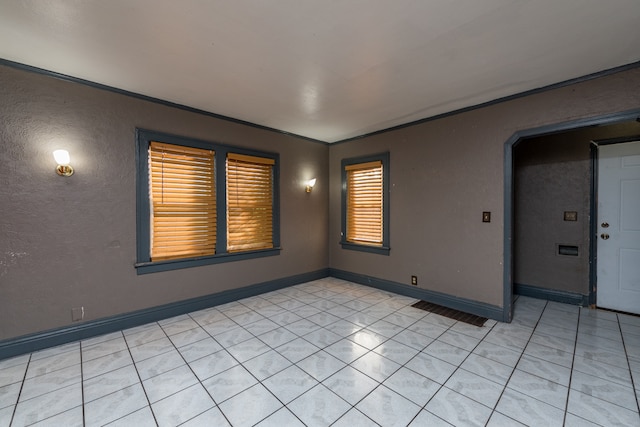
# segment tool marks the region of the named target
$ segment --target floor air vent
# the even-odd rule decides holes
[[[486,318],[474,315],[457,310],[424,301],[419,301],[411,306],[456,320],[464,322],[475,326],[482,327],[488,318]]]

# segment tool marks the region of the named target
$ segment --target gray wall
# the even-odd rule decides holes
[[[589,242],[590,186],[590,142],[588,138],[576,138],[565,134],[527,140],[520,143],[514,150],[515,186],[514,283],[589,295]],[[558,255],[559,244],[578,246],[578,256]],[[577,221],[564,221],[564,211],[577,211]]]
[[[516,131],[629,110],[640,106],[640,69],[636,69],[520,98],[479,109],[332,146],[330,150],[330,227],[329,242],[331,267],[409,285],[411,275],[418,275],[419,287],[455,296],[503,307],[504,216],[504,144]],[[340,247],[340,159],[389,150],[390,154],[391,184],[390,255],[386,256],[345,250]],[[492,211],[492,223],[481,223],[482,211]]]
[[[0,157],[4,166],[0,169],[0,340],[71,324],[71,308],[85,306],[86,321],[327,268],[328,264],[328,149],[326,145],[251,127],[0,65]],[[134,267],[136,261],[135,160],[135,127],[280,153],[282,253],[278,256],[138,276]],[[52,150],[65,147],[70,153],[76,174],[67,179],[56,175]],[[304,182],[314,176],[319,180],[311,195],[304,192]]]
[[[250,127],[0,65],[0,157],[4,163],[0,171],[0,340],[71,324],[70,308],[85,306],[87,321],[330,267],[407,284],[412,274],[418,276],[419,287],[499,306],[503,306],[503,181],[504,143],[515,131],[581,118],[617,112],[640,107],[640,68],[625,72],[330,147],[293,137]],[[136,127],[277,152],[281,154],[281,237],[283,250],[280,256],[137,276],[135,269],[135,185],[134,132]],[[391,256],[384,256],[344,250],[340,248],[340,159],[389,150],[391,154]],[[77,174],[67,179],[56,176],[51,152],[60,146],[69,150]],[[304,181],[315,176],[319,181],[311,194],[304,193]],[[482,224],[481,211],[492,211],[492,223]]]

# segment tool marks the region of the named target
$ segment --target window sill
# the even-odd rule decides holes
[[[170,260],[155,262],[141,262],[134,264],[138,275],[187,268],[215,264],[272,256],[280,255],[281,247],[276,248],[232,253],[218,254],[213,256],[196,258]]]
[[[380,246],[371,246],[359,244],[350,243],[350,242],[341,241],[340,243],[343,249],[352,250],[371,253],[379,254],[388,256],[390,252],[390,247]]]

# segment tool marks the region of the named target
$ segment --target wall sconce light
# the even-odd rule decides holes
[[[316,178],[312,178],[314,179],[311,179],[307,182],[306,189],[305,188],[306,193],[310,193],[315,185],[316,183]]]
[[[56,172],[61,176],[69,176],[73,175],[74,171],[73,167],[69,165],[70,161],[70,157],[68,151],[64,150],[56,150],[53,152],[54,158],[58,165],[56,168]]]

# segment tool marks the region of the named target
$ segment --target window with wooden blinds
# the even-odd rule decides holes
[[[370,162],[350,165],[345,166],[347,191],[347,211],[346,238],[347,242],[369,245],[382,246],[383,242],[383,166],[380,160]]]
[[[150,230],[150,256],[152,261],[156,261],[214,255],[216,250],[216,199],[214,165],[214,151],[158,142],[151,142],[149,148],[149,177],[151,225]]]
[[[232,153],[227,154],[227,252],[233,252],[273,248],[273,234],[274,174],[273,170],[275,162],[273,159]]]

